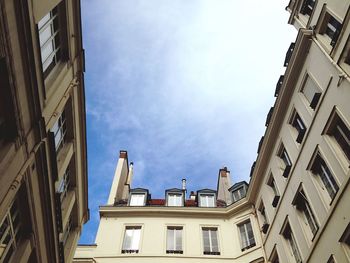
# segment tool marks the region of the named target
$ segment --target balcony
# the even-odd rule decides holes
[[[277,82],[274,96],[277,97],[278,97],[279,93],[283,83],[284,77],[284,75],[281,75]]]
[[[267,115],[266,122],[265,121],[265,125],[267,128],[269,124],[272,116],[274,107],[271,107]]]
[[[293,52],[295,45],[295,44],[296,43],[292,42],[289,47],[288,51],[287,51],[284,63],[285,68],[287,65],[288,67],[289,62]]]

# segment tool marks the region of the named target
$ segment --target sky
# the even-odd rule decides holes
[[[266,116],[275,99],[274,92],[279,76],[284,73],[283,63],[287,49],[298,33],[287,21],[289,16],[285,8],[289,1],[272,0],[268,1],[208,0],[82,0],[82,12],[83,36],[86,62],[85,83],[87,118],[88,172],[90,220],[84,227],[79,243],[84,244],[94,243],[99,220],[98,206],[106,204],[120,150],[128,150],[128,159],[134,163],[134,173],[132,188],[140,187],[149,189],[153,198],[164,198],[165,189],[181,186],[181,178],[187,178],[187,191],[196,191],[203,188],[216,189],[218,170],[226,165],[231,172],[232,183],[244,180],[248,182],[251,165],[256,158],[258,142],[265,131]]]

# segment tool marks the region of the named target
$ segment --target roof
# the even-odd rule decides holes
[[[245,181],[242,181],[238,182],[231,186],[231,187],[227,190],[232,191],[242,186],[242,185],[246,185],[248,188],[249,184]]]

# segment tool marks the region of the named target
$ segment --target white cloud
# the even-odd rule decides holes
[[[225,165],[229,167],[234,181],[249,180],[250,165],[255,158],[258,142],[264,131],[265,117],[274,100],[273,95],[276,83],[283,70],[282,65],[289,43],[294,40],[296,33],[287,23],[288,13],[283,9],[286,4],[276,0],[269,3],[259,1],[217,0],[131,0],[125,1],[87,0],[83,3],[83,19],[87,69],[86,75],[87,107],[89,126],[90,200],[94,200],[95,192],[99,192],[98,201],[104,203],[107,198],[119,150],[126,149],[129,153],[129,160],[135,163],[134,186],[149,188],[154,197],[161,197],[167,187],[179,187],[181,178],[187,178],[189,189],[196,190],[206,187],[215,189],[218,169]],[[96,202],[90,202],[90,208],[96,215]]]

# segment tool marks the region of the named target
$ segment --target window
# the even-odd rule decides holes
[[[63,200],[66,196],[70,186],[70,168],[68,167],[63,176],[63,177],[60,182],[57,191],[60,195],[60,199],[62,203]]]
[[[244,251],[256,245],[253,232],[252,227],[250,220],[247,221],[239,225],[238,226],[240,234],[241,240],[241,250]]]
[[[12,98],[10,81],[9,78],[9,74],[6,59],[6,57],[0,57],[0,115],[0,149],[4,143],[11,141],[17,136],[17,131],[16,126],[14,104]],[[1,50],[1,45],[0,48]]]
[[[327,263],[336,263],[334,258],[332,254],[327,261]]]
[[[315,235],[317,232],[319,227],[315,217],[308,200],[305,195],[304,191],[301,189],[300,189],[297,194],[293,202],[293,205],[295,205],[297,209],[303,213],[305,217],[307,225],[308,225],[313,235]]]
[[[335,179],[329,169],[327,165],[319,153],[317,153],[314,161],[311,167],[311,170],[314,174],[319,176],[321,180],[331,199],[333,199],[335,196],[339,188],[337,183]]]
[[[211,194],[200,194],[200,206],[203,207],[215,207],[215,195]]]
[[[334,17],[329,13],[327,11],[324,16],[324,18],[319,31],[320,34],[325,36],[328,38],[329,44],[333,47],[334,47],[337,41],[340,34],[342,28],[342,24]]]
[[[280,151],[278,155],[282,160],[285,165],[284,171],[282,175],[283,177],[287,178],[289,174],[291,169],[292,163],[288,154],[286,150],[282,144]]]
[[[290,122],[291,125],[297,130],[298,134],[296,141],[299,143],[301,143],[306,132],[306,128],[302,120],[299,115],[295,110],[292,117],[292,118]]]
[[[38,23],[39,37],[42,64],[44,76],[45,78],[51,70],[57,65],[61,58],[61,45],[60,34],[61,34],[59,26],[58,6],[43,17]]]
[[[21,228],[22,224],[20,218],[18,204],[17,200],[15,200],[8,210],[5,216],[0,225],[0,262],[9,262],[12,256],[17,248],[22,233]]]
[[[333,137],[347,158],[350,162],[350,131],[348,127],[347,126],[338,115],[338,114],[334,113],[334,115],[332,119],[328,129],[327,132],[328,135]]]
[[[299,250],[297,246],[296,241],[290,226],[288,222],[284,227],[284,229],[282,232],[282,234],[285,239],[288,243],[291,250],[291,252],[295,260],[295,262],[300,263],[302,262],[301,256]]]
[[[138,253],[139,251],[139,245],[141,233],[141,226],[127,226],[125,230],[125,233],[122,248],[122,253]]]
[[[321,91],[315,82],[309,75],[307,75],[302,87],[301,91],[307,100],[310,104],[310,107],[314,110],[316,107],[322,94]]]
[[[304,15],[311,16],[312,12],[314,8],[315,2],[315,0],[304,0],[304,1],[301,8],[300,13]]]
[[[183,195],[181,194],[169,193],[168,196],[167,205],[170,206],[183,206]]]
[[[233,191],[232,190],[232,194],[233,202],[236,202],[245,197],[246,193],[244,188],[243,186],[239,188]]]
[[[269,262],[274,263],[278,263],[280,262],[279,259],[278,255],[277,250],[276,244],[275,244],[270,256],[269,261]]]
[[[64,247],[67,242],[69,236],[72,229],[72,224],[73,226],[72,220],[72,216],[71,214],[68,220],[68,222],[63,234],[62,241]]]
[[[339,241],[339,242],[343,243],[350,248],[350,223],[349,223],[346,228]]]
[[[267,186],[268,184],[271,188],[273,192],[274,196],[272,203],[272,206],[275,207],[277,206],[280,198],[280,196],[277,188],[276,185],[273,175],[271,174],[268,181],[267,182]]]
[[[182,245],[182,234],[183,228],[181,227],[168,227],[167,230],[167,244],[166,253],[169,254],[183,254]]]
[[[145,194],[143,193],[132,193],[131,196],[129,205],[132,206],[144,206],[145,204]]]
[[[62,148],[65,143],[66,136],[67,130],[66,119],[65,110],[64,110],[53,126],[52,129],[52,131],[54,134],[55,148],[57,153],[61,148]]]
[[[204,227],[202,228],[203,240],[203,247],[204,249],[203,254],[206,255],[220,255],[218,243],[217,228]]]
[[[264,204],[263,203],[262,201],[259,208],[260,209],[258,209],[260,213],[262,221],[262,226],[261,231],[265,234],[266,234],[269,227],[269,225],[266,213]]]

